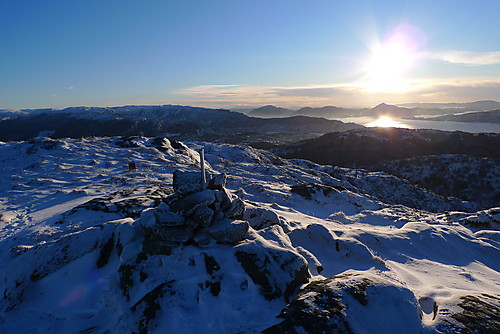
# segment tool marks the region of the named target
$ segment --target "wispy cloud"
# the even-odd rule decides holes
[[[446,51],[442,52],[438,52],[431,55],[432,58],[439,59],[446,62],[458,64],[462,64],[474,66],[487,65],[500,64],[500,51],[482,52],[458,51]]]
[[[352,87],[335,85],[327,86],[281,87],[283,86],[255,86],[233,85],[202,85],[178,90],[172,93],[191,99],[179,101],[182,102],[195,100],[199,103],[204,103],[207,105],[225,105],[256,106],[266,104],[278,104],[284,106],[324,105],[336,98],[344,98],[349,91],[353,91]]]
[[[390,103],[421,102],[467,102],[477,100],[494,99],[500,97],[500,80],[475,79],[466,78],[462,79],[416,81],[409,83],[407,90],[403,93],[379,92],[375,93],[368,90],[361,84],[338,84],[297,87],[226,85],[204,85],[185,88],[171,93],[171,103],[218,107],[251,107],[272,104],[284,107],[317,106],[333,105],[347,107],[373,106],[382,102]]]
[[[75,86],[68,86],[67,89],[70,90],[75,90]]]

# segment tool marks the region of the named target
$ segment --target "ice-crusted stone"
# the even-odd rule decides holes
[[[155,209],[153,208],[149,208],[147,209],[142,211],[138,220],[139,225],[146,230],[154,228],[156,225],[157,219],[156,221]]]
[[[111,222],[116,223],[121,223],[117,227],[115,231],[115,238],[117,239],[117,243],[121,244],[123,246],[137,239],[141,234],[140,227],[137,226],[132,218],[125,218]]]
[[[300,254],[307,260],[309,267],[310,272],[314,275],[319,275],[323,271],[323,267],[320,261],[310,252],[306,249],[300,246],[299,246],[295,248],[299,254]]]
[[[190,215],[195,211],[198,206],[208,206],[215,202],[215,195],[214,191],[209,189],[205,189],[205,190],[197,192],[187,196],[174,201],[170,205],[170,206],[174,212],[182,213],[185,215]]]
[[[241,220],[236,220],[224,219],[213,224],[208,230],[209,235],[214,239],[219,242],[224,243],[235,243],[245,239],[249,228],[249,222]]]
[[[225,214],[221,211],[215,211],[213,219],[215,221],[219,221],[225,218]]]
[[[155,210],[155,215],[157,224],[161,224],[169,226],[179,226],[184,224],[185,220],[183,216],[179,214],[172,211],[170,207],[166,204],[165,203],[161,203]]]
[[[308,282],[309,274],[307,262],[302,256],[297,253],[287,249],[273,245],[257,235],[254,240],[248,240],[235,247],[235,255],[245,271],[250,277],[254,283],[260,286],[260,292],[266,299],[271,300],[283,297],[288,300],[292,297],[298,287],[302,284]]]
[[[193,237],[194,242],[199,246],[205,248],[205,247],[209,247],[213,242],[213,240],[208,233],[209,232],[203,231],[202,231],[198,233]]]
[[[198,206],[195,210],[191,217],[194,221],[198,222],[202,227],[206,227],[210,225],[212,223],[214,216],[214,210],[213,210],[206,206]]]
[[[245,209],[245,205],[244,203],[241,199],[237,198],[236,199],[232,201],[231,206],[225,213],[226,217],[230,218],[231,219],[242,219],[244,215]]]
[[[176,170],[173,174],[173,188],[177,196],[182,197],[203,190],[203,187],[201,183],[201,172],[188,172]]]
[[[193,237],[194,233],[194,226],[190,225],[185,225],[181,226],[161,226],[153,230],[154,237],[158,240],[172,244],[176,244],[185,243]]]
[[[466,215],[465,218],[458,220],[466,225],[476,228],[483,228],[489,229],[487,228],[498,229],[500,226],[500,207],[496,207],[498,208],[493,208],[486,210],[479,211],[475,213]]]
[[[227,211],[231,206],[232,200],[231,195],[229,192],[226,188],[222,188],[221,190],[217,190],[215,191],[216,201],[219,205],[220,210],[225,211]]]
[[[155,137],[150,143],[160,151],[164,153],[171,154],[173,153],[173,148],[171,144],[169,139],[164,137]]]
[[[226,186],[227,179],[227,175],[224,173],[222,174],[216,174],[211,177],[208,183],[208,187],[209,189],[220,190]]]
[[[244,213],[244,219],[248,221],[251,227],[258,230],[276,224],[280,224],[280,220],[278,215],[272,210],[265,208],[261,208],[257,207],[247,206]]]

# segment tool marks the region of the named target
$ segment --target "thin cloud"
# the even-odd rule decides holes
[[[181,89],[172,93],[188,97],[199,103],[203,103],[211,105],[249,105],[278,104],[283,106],[312,105],[320,105],[332,99],[335,95],[336,88],[320,86],[316,87],[290,87],[268,86],[222,85],[202,85]],[[180,102],[189,102],[189,100],[182,99]]]
[[[69,90],[73,90],[76,88],[73,86],[68,86],[67,89]]]
[[[448,82],[434,82],[422,87],[415,92],[415,101],[427,100],[428,101],[434,100],[438,102],[467,102],[479,100],[497,99],[500,94],[500,81],[496,80],[455,80]]]
[[[440,52],[433,54],[433,58],[439,59],[446,62],[457,64],[461,64],[474,66],[489,65],[500,64],[500,51],[484,52],[457,51],[456,51],[448,51],[444,52]]]
[[[384,102],[393,104],[415,102],[468,102],[478,100],[497,99],[500,94],[500,80],[471,79],[466,78],[462,79],[438,80],[431,79],[412,82],[408,84],[408,90],[402,93],[382,92],[373,93],[368,90],[361,84],[339,84],[298,87],[225,85],[206,85],[190,87],[172,92],[170,101],[177,104],[208,106],[216,107],[259,106],[270,104],[286,107],[317,106],[334,105],[344,107],[358,107],[371,106]]]

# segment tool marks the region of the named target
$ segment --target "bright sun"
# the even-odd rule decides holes
[[[404,74],[410,67],[412,63],[412,54],[401,45],[397,43],[393,43],[392,45],[381,45],[374,50],[371,58],[367,65],[369,89],[377,91],[396,91],[404,88]]]
[[[375,92],[399,92],[407,90],[407,75],[417,62],[420,55],[420,50],[422,46],[422,38],[414,27],[407,25],[400,25],[391,31],[383,41],[376,41],[370,50],[370,57],[365,65],[365,83],[368,90]]]

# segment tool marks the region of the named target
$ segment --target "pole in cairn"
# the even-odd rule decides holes
[[[203,189],[206,187],[206,177],[205,168],[204,153],[204,149],[201,149],[200,152],[200,156],[201,174],[201,185]]]

